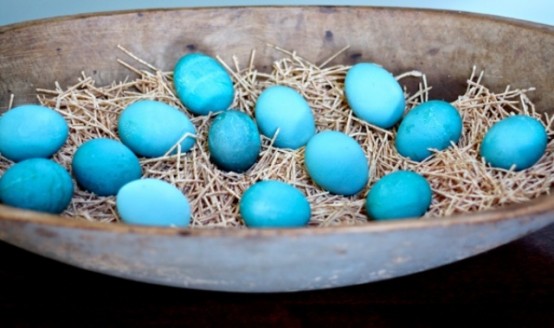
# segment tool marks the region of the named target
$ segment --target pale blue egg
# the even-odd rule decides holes
[[[100,196],[116,195],[120,188],[127,183],[140,178],[142,174],[142,171],[139,160],[133,152],[123,144],[115,140],[104,138],[101,138],[88,141],[79,146],[74,155],[72,163],[72,171],[79,185],[86,190],[90,191]]]
[[[286,228],[301,227],[307,225],[310,219],[311,213],[310,205],[307,199],[301,191],[289,184],[275,180],[264,180],[256,183],[248,188],[243,194],[239,204],[239,210],[246,226],[254,228]]]
[[[532,166],[542,157],[546,149],[548,138],[544,125],[536,119],[526,115],[515,115],[503,119],[495,123],[487,132],[481,144],[480,153],[491,166],[497,167],[505,169],[510,169],[514,164],[516,171],[523,170]]]
[[[13,108],[5,113],[0,118],[0,154],[5,157],[15,162],[31,158],[48,158],[58,151],[64,144],[68,136],[68,127],[67,123],[61,114],[49,108],[43,106],[29,104]]]
[[[227,110],[233,102],[234,96],[234,89],[231,77],[224,67],[215,59],[207,55],[200,53],[192,53],[184,56],[179,59],[174,69],[174,84],[178,97],[187,109],[198,115],[206,115],[212,112],[217,112]]]
[[[182,153],[189,151],[195,143],[196,128],[187,116],[176,108],[160,101],[148,100],[140,100],[126,107],[121,114],[118,121],[118,133],[123,143],[139,156],[150,157],[159,157],[165,154],[181,139],[180,146]],[[176,146],[170,154],[178,153]]]
[[[191,211],[189,202],[185,195],[176,187],[164,181],[155,179],[140,179],[125,184],[118,192],[116,198],[116,206],[118,214],[123,222],[129,224],[156,226],[185,227],[189,225],[191,216]]]
[[[29,159],[24,160],[8,168],[0,180],[0,200],[3,204],[19,208],[55,214],[61,213],[66,209],[70,202],[73,194],[73,183],[70,175],[65,168],[52,160],[40,158]]]
[[[397,132],[395,144],[397,150],[401,155],[409,158],[415,161],[421,161],[432,155],[431,149],[438,151],[448,148],[451,144],[458,142],[462,132],[462,120],[460,115],[456,108],[447,102],[439,100],[432,100],[420,104],[409,111],[400,124]]]
[[[432,199],[432,190],[429,183],[424,177],[417,173],[409,171],[395,171],[384,176],[375,183],[371,188],[366,198],[366,210],[369,217],[376,220],[383,220],[398,219],[420,217],[427,211],[430,206]]]
[[[261,93],[256,102],[255,109],[255,115],[257,123],[261,133],[272,140],[278,131],[277,137],[274,142],[274,146],[281,148],[285,148],[296,149],[305,145],[308,141],[315,133],[315,122],[313,114],[307,102],[302,95],[292,88],[285,86],[275,85],[267,88]]]
[[[373,63],[360,63],[351,67],[348,71],[345,78],[345,95],[348,103],[356,116],[369,123],[384,128],[389,128],[396,124],[401,118],[405,108],[405,100],[402,88],[393,75],[381,66]]]
[[[369,166],[368,161],[359,143],[351,137],[341,132],[335,131],[324,131],[315,135],[308,143],[305,150],[305,165],[308,173],[314,182],[324,189],[332,193],[346,196],[353,195],[359,192],[366,186],[369,176]]]

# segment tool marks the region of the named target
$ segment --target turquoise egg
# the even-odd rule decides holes
[[[261,141],[257,126],[251,118],[245,113],[234,110],[230,110],[220,114],[215,118],[210,127],[208,137],[208,144],[211,160],[221,169],[227,171],[244,172],[256,162],[261,149]]]
[[[360,63],[351,67],[348,71],[345,78],[345,92],[346,100],[356,116],[369,123],[384,128],[389,128],[396,124],[401,118],[405,108],[405,100],[402,88],[393,75],[381,66],[373,63]]]
[[[16,162],[26,159],[33,158],[48,158],[58,151],[63,145],[67,139],[68,135],[68,126],[62,115],[52,109],[42,106],[29,104],[13,108],[5,113],[0,118],[0,154],[9,159]]]
[[[86,190],[90,191],[100,196],[116,195],[120,188],[127,183],[140,178],[142,174],[142,171],[139,160],[133,152],[123,144],[115,140],[102,138],[87,141],[78,147],[74,155],[72,163],[72,171],[79,185]]]
[[[267,88],[261,93],[257,100],[255,107],[255,115],[257,123],[261,133],[267,137],[273,139],[278,130],[278,134],[274,142],[274,146],[281,148],[285,148],[296,149],[305,145],[308,141],[315,133],[315,121],[311,110],[307,102],[296,90],[285,86],[275,85]]]
[[[335,131],[323,131],[311,138],[306,147],[304,156],[305,164],[308,173],[314,182],[324,189],[332,193],[346,196],[353,195],[359,192],[364,188],[368,181],[369,175],[369,165],[366,157],[361,147],[358,142],[349,136],[341,132]]]
[[[195,143],[195,137],[189,136],[182,139],[185,134],[195,135],[196,130],[193,124],[187,116],[176,108],[160,101],[148,100],[140,100],[126,107],[121,114],[118,121],[118,133],[123,143],[139,156],[150,157],[159,157],[165,154],[181,139],[180,145],[182,153],[186,152],[192,148]],[[177,146],[171,153],[173,154],[177,153]]]
[[[206,115],[212,112],[217,112],[227,110],[232,103],[234,98],[234,89],[232,79],[224,67],[215,59],[207,55],[200,53],[192,53],[184,56],[179,59],[174,69],[174,84],[178,97],[187,109],[198,115]]]
[[[264,180],[256,183],[248,188],[243,194],[239,204],[240,213],[246,226],[256,228],[284,228],[301,227],[307,225],[310,219],[311,213],[310,205],[303,193],[291,185],[280,181],[272,180]]]
[[[11,166],[0,179],[0,202],[6,205],[24,209],[55,214],[58,214],[64,211],[70,203],[73,193],[73,183],[70,175],[65,168],[52,160],[40,158],[24,160]]]
[[[536,119],[526,115],[515,115],[503,119],[497,122],[487,131],[481,144],[480,153],[491,166],[497,167],[505,169],[510,169],[514,164],[516,171],[523,170],[532,166],[542,157],[546,149],[548,138],[545,128],[542,123]]]
[[[429,183],[424,177],[417,173],[409,171],[395,171],[384,176],[375,183],[371,188],[366,199],[366,210],[369,217],[376,220],[383,220],[409,218],[422,216],[428,209],[432,200],[432,190]]]
[[[116,209],[123,223],[140,225],[155,226],[185,227],[189,225],[190,221],[191,213],[190,205],[185,195],[178,189],[174,186],[164,181],[155,179],[140,179],[125,184],[118,192],[116,198]]]
[[[395,144],[397,150],[401,155],[409,158],[415,161],[421,161],[432,155],[431,149],[439,151],[447,148],[453,143],[457,143],[462,133],[462,120],[460,115],[456,108],[447,102],[439,100],[431,100],[418,105],[408,112],[400,124],[397,132]]]

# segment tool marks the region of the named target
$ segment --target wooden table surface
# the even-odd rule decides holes
[[[171,326],[184,325],[228,327],[234,326],[283,327],[325,326],[352,327],[469,327],[486,324],[497,327],[554,327],[554,224],[531,235],[486,253],[446,266],[421,273],[381,282],[336,289],[308,292],[273,294],[247,294],[211,292],[172,288],[129,281],[82,270],[29,253],[4,243],[0,243],[0,327],[51,327]]]

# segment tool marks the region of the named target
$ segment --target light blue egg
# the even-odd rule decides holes
[[[198,115],[206,115],[212,112],[217,112],[227,110],[232,103],[234,98],[234,89],[232,80],[229,74],[223,66],[215,59],[207,55],[200,53],[192,53],[184,56],[179,59],[174,69],[174,84],[178,97],[187,109]]]
[[[332,193],[346,196],[353,195],[359,192],[366,186],[369,176],[369,165],[366,157],[361,147],[358,142],[349,136],[341,132],[335,131],[324,131],[315,135],[308,143],[305,150],[305,165],[308,173],[315,183],[324,189]]]
[[[424,177],[417,173],[409,171],[395,171],[384,176],[375,183],[371,188],[366,198],[366,210],[369,217],[376,220],[384,220],[410,218],[422,216],[428,209],[432,200],[432,190],[429,183]]]
[[[348,103],[356,116],[369,123],[384,128],[389,128],[396,124],[401,118],[405,108],[405,100],[402,88],[393,75],[381,66],[373,63],[360,63],[351,67],[348,71],[345,78],[345,95]]]
[[[254,228],[286,228],[301,227],[307,225],[310,219],[311,213],[310,205],[303,193],[291,185],[280,181],[272,180],[264,180],[256,183],[248,188],[243,194],[239,204],[240,213],[246,226]]]
[[[5,113],[0,118],[0,154],[9,159],[16,162],[26,159],[33,158],[48,158],[58,151],[64,144],[68,136],[68,126],[62,115],[51,109],[43,106],[29,104],[13,108]]]
[[[439,151],[447,148],[453,143],[457,143],[462,133],[462,120],[460,115],[456,108],[447,102],[439,100],[431,100],[418,105],[408,112],[400,124],[397,132],[395,144],[397,150],[401,155],[409,158],[415,161],[421,161],[432,155],[431,149]]]
[[[222,170],[240,172],[245,171],[255,163],[259,155],[261,148],[261,141],[257,126],[251,118],[247,114],[234,110],[230,110],[220,114],[215,118],[210,127],[208,137],[208,146],[211,160]]]
[[[274,142],[274,146],[281,148],[285,148],[296,149],[305,145],[308,141],[315,133],[315,122],[313,114],[306,100],[295,90],[286,86],[275,85],[267,88],[261,93],[256,102],[255,109],[255,115],[257,123],[261,133],[267,137],[273,139],[278,130],[278,134]]]
[[[66,209],[70,202],[73,194],[73,183],[71,177],[64,167],[53,161],[48,159],[38,158],[24,160],[11,166],[0,179],[0,200],[3,204],[19,208],[55,214],[61,213]]]
[[[117,194],[116,199],[116,205],[117,211],[122,221],[128,224],[144,225],[151,226],[163,226],[184,227],[188,226],[190,222],[191,212],[190,205],[185,195],[178,189],[174,186],[164,181],[155,179],[142,179],[130,182],[124,185]]]
[[[538,162],[545,152],[548,140],[548,137],[544,125],[536,119],[526,115],[515,115],[503,119],[494,124],[486,133],[481,144],[480,153],[491,166],[508,169],[515,165],[515,170],[518,171],[528,168]]]
[[[140,100],[126,107],[121,114],[118,121],[118,133],[123,143],[139,156],[150,157],[159,157],[165,154],[181,139],[180,145],[182,153],[189,151],[195,143],[195,136],[196,130],[193,124],[187,116],[176,108],[160,101],[148,100]],[[177,153],[177,147],[175,147],[171,154]],[[184,138],[185,134],[191,135]]]
[[[72,163],[72,171],[79,185],[86,190],[90,191],[100,196],[116,195],[120,188],[127,183],[140,178],[142,174],[142,171],[139,160],[133,152],[123,144],[115,140],[104,138],[101,138],[88,141],[79,146],[74,155]]]

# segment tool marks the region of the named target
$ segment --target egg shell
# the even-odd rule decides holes
[[[218,115],[213,121],[210,127],[208,135],[208,144],[211,160],[221,169],[227,171],[243,172],[250,168],[256,161],[259,155],[261,148],[261,141],[257,126],[251,118],[245,113],[234,110],[229,110]]]
[[[286,86],[276,85],[267,88],[261,93],[256,102],[255,109],[255,115],[257,123],[261,133],[267,137],[273,139],[278,129],[278,134],[274,142],[274,146],[281,148],[285,148],[296,149],[304,146],[315,133],[315,122],[313,114],[308,104],[301,94],[294,89]]]
[[[133,151],[136,155],[147,157],[159,157],[165,154],[181,139],[180,146],[182,153],[189,151],[194,145],[196,140],[194,136],[196,130],[193,124],[187,116],[176,108],[160,101],[148,100],[141,100],[127,106],[121,114],[118,120],[118,133],[121,141]],[[170,154],[176,154],[178,150],[176,146]],[[185,137],[186,133],[190,135]]]
[[[202,53],[190,53],[180,58],[176,64],[174,71],[174,84],[178,97],[187,109],[198,115],[206,115],[212,112],[217,112],[227,110],[233,102],[234,96],[234,89],[232,79],[224,67],[215,59]]]
[[[254,228],[286,228],[301,227],[307,225],[310,219],[311,213],[310,205],[307,199],[301,191],[289,184],[275,180],[264,180],[256,183],[249,187],[243,194],[239,204],[240,213],[246,226]]]
[[[432,200],[432,190],[429,183],[424,177],[417,173],[409,171],[395,171],[384,176],[375,183],[371,188],[366,198],[366,210],[369,217],[376,220],[383,220],[400,219],[418,217],[422,216],[428,209]]]
[[[188,226],[190,222],[191,212],[190,205],[185,195],[173,185],[161,180],[155,179],[140,179],[125,184],[118,192],[116,198],[116,209],[121,219],[124,223],[131,224],[153,226],[163,226],[184,227]]]
[[[62,115],[51,109],[40,105],[26,104],[12,109],[0,116],[0,154],[9,159],[16,162],[26,159],[33,158],[48,158],[58,151],[63,145],[67,139],[68,135],[68,125]]]
[[[374,63],[359,63],[352,66],[348,71],[345,78],[345,92],[346,100],[356,116],[369,123],[384,128],[389,128],[396,124],[401,118],[405,108],[405,100],[402,88],[393,75],[388,71],[382,67]]]
[[[72,171],[79,185],[86,190],[90,191],[100,196],[116,195],[119,189],[128,182],[141,178],[142,172],[139,160],[133,152],[123,144],[115,140],[104,138],[100,138],[87,141],[78,147],[74,155],[72,163]]]
[[[366,157],[359,143],[351,137],[341,132],[328,130],[316,134],[308,143],[305,150],[304,158],[307,171],[310,176],[315,183],[324,189],[334,194],[349,196],[358,193],[366,186],[369,176],[369,165]]]
[[[38,158],[24,160],[8,168],[0,179],[0,202],[13,207],[55,214],[58,214],[64,211],[70,203],[73,193],[73,183],[70,174],[60,164],[48,159]]]
[[[548,138],[547,133],[543,124],[535,118],[525,115],[515,115],[503,119],[495,123],[486,133],[480,147],[480,153],[491,166],[506,169],[510,169],[514,164],[516,171],[523,170],[532,166],[539,161],[544,154],[547,146]]]
[[[432,155],[431,149],[439,151],[446,149],[453,143],[457,143],[462,133],[462,120],[460,115],[456,108],[447,102],[439,100],[432,100],[420,104],[410,110],[399,125],[396,137],[395,144],[397,150],[401,155],[409,158],[415,161],[421,161]]]

